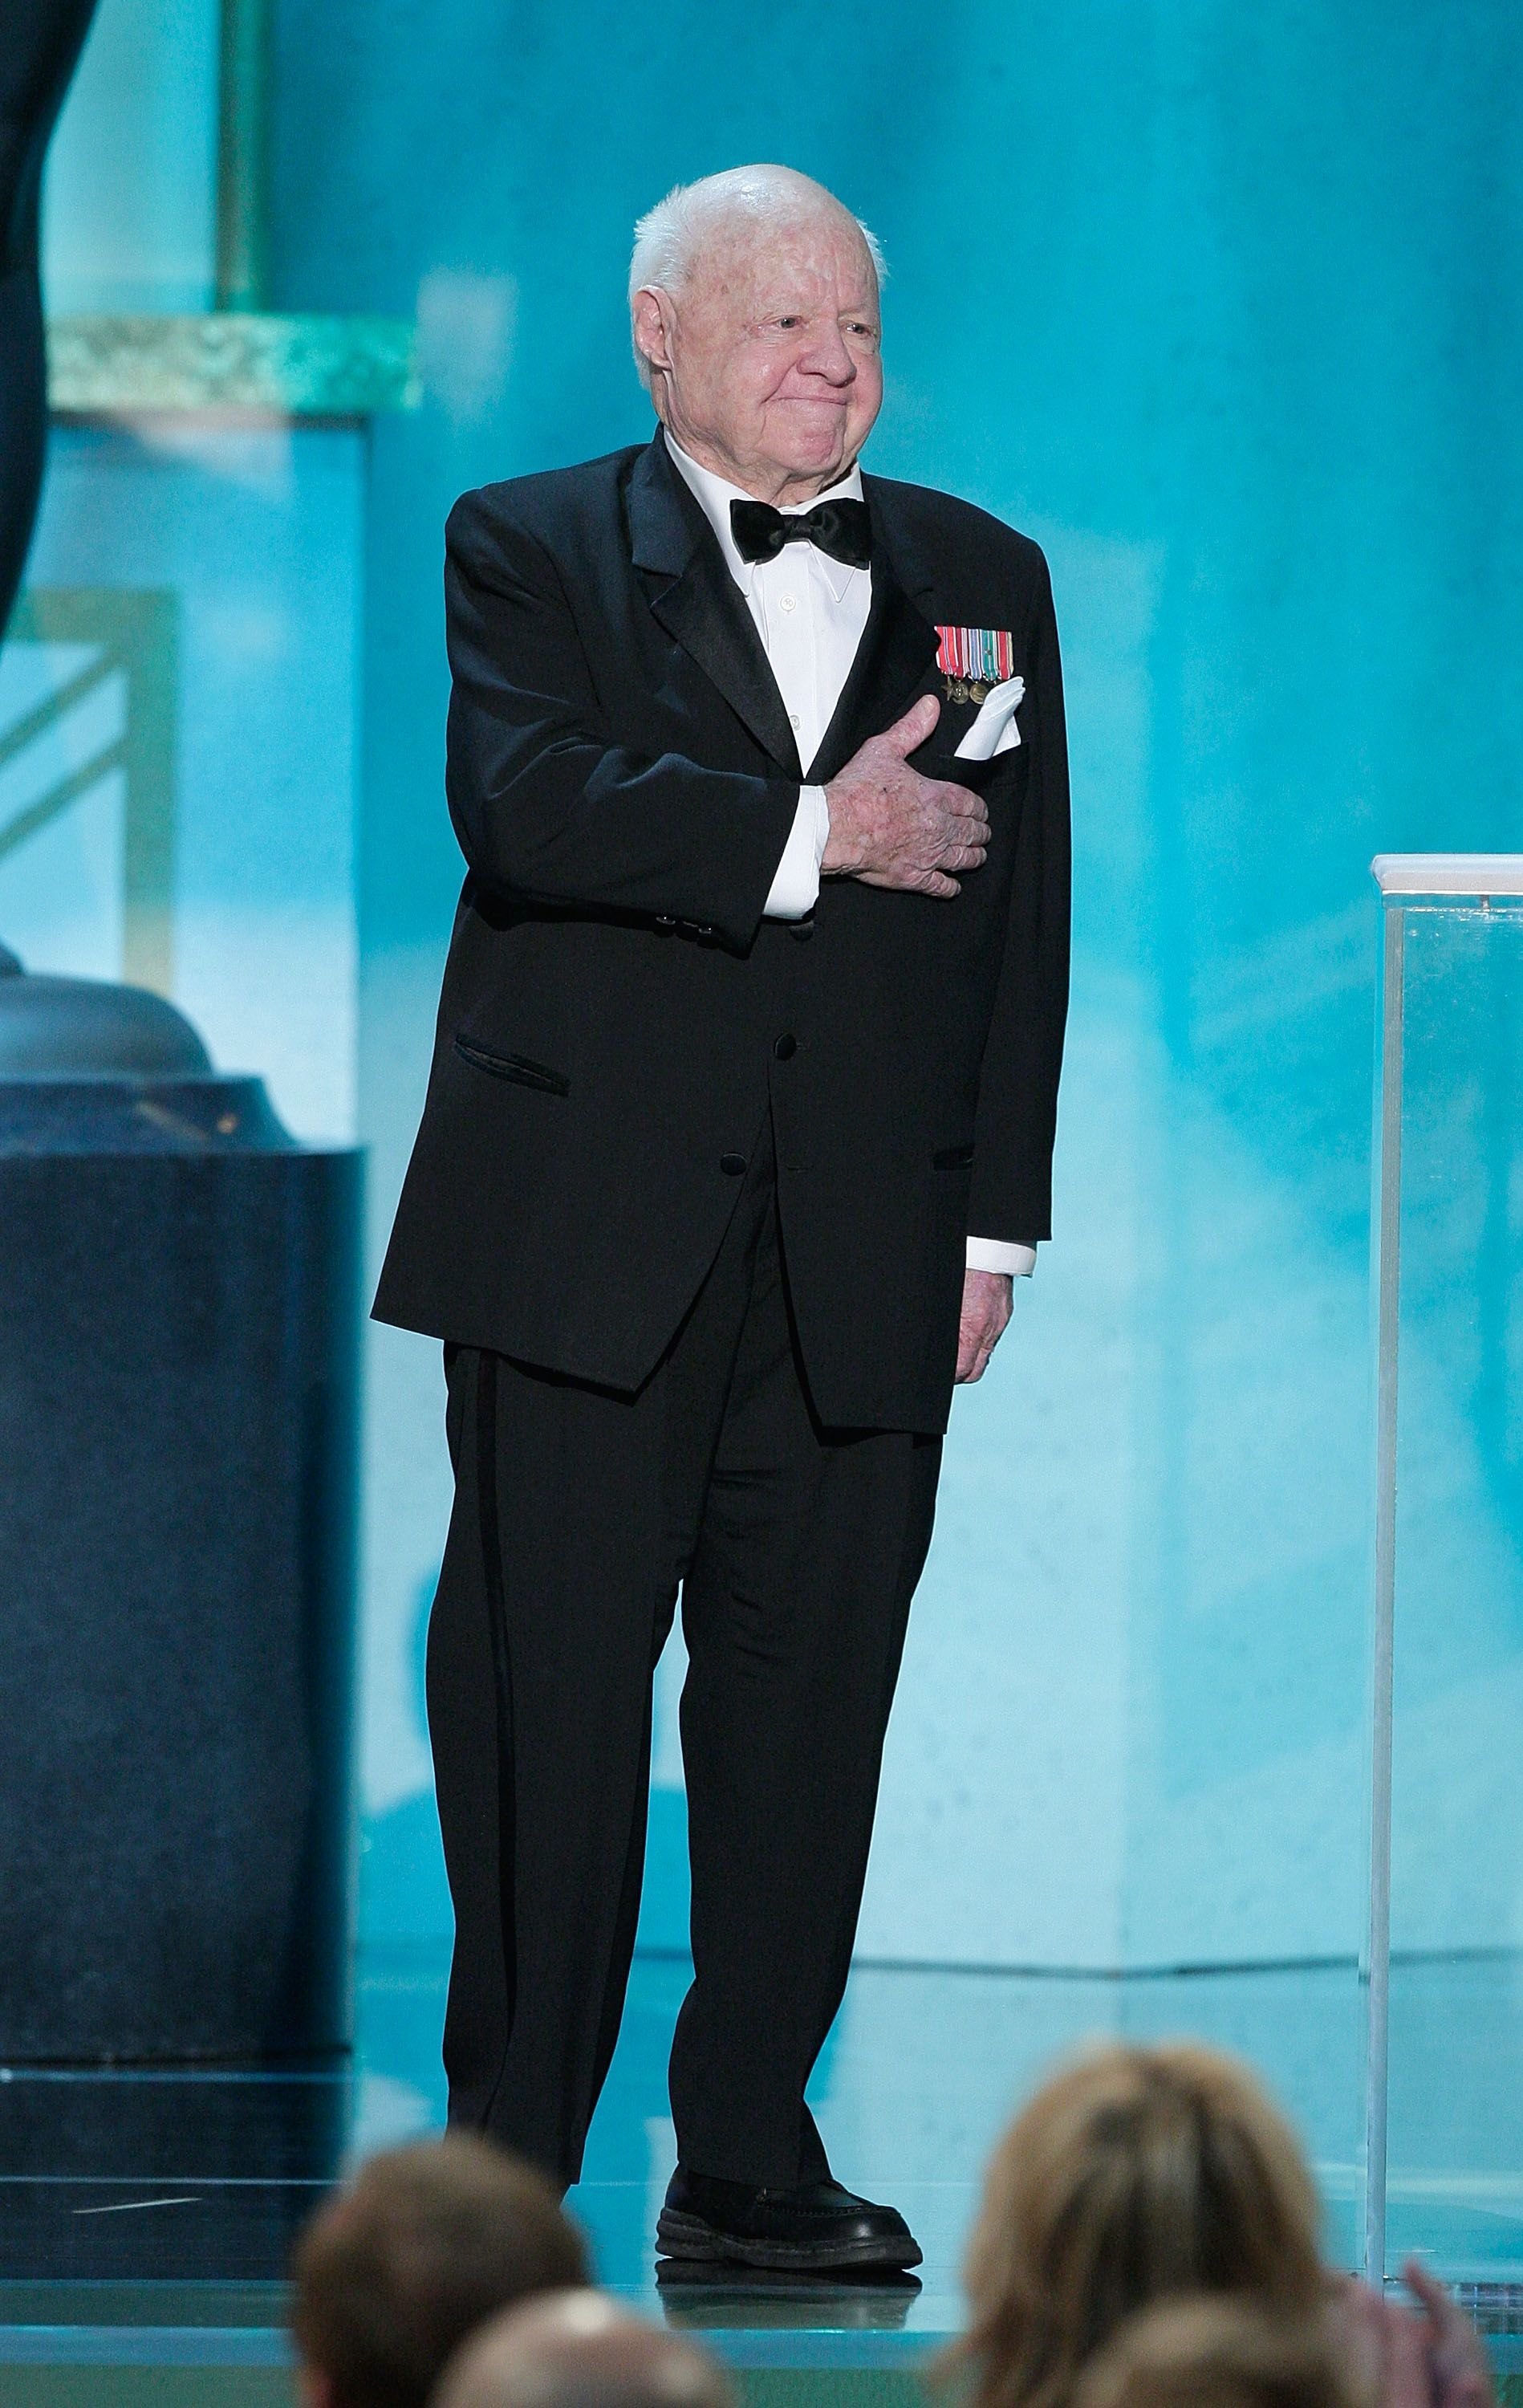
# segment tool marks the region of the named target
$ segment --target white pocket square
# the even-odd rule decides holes
[[[958,744],[955,757],[984,761],[1018,746],[1021,740],[1014,715],[1025,693],[1024,680],[1017,676],[990,688],[978,710],[976,718]]]

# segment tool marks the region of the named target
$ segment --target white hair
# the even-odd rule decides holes
[[[793,225],[835,211],[848,218],[861,236],[880,287],[888,272],[880,244],[872,231],[815,180],[781,165],[759,165],[725,170],[686,185],[677,185],[636,222],[630,270],[629,297],[632,320],[637,294],[648,287],[676,293],[690,280],[701,255],[723,231],[747,224]],[[650,366],[635,340],[634,357],[642,383],[649,390]]]

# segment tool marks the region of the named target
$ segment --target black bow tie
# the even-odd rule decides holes
[[[789,541],[807,541],[829,556],[855,569],[869,566],[872,542],[870,517],[866,503],[849,497],[819,503],[806,512],[788,515],[763,501],[733,500],[730,506],[732,531],[737,550],[747,563],[776,558]]]

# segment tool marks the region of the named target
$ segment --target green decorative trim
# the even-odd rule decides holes
[[[268,250],[271,87],[273,62],[271,0],[221,0],[221,17],[216,306],[219,310],[263,311],[269,301]]]
[[[280,316],[228,311],[182,316],[83,315],[54,318],[48,334],[50,405],[55,412],[84,416],[156,411],[249,410],[292,417],[359,417],[387,408],[416,407],[420,396],[414,355],[414,329],[408,322],[373,317]]]
[[[123,736],[76,765],[21,811],[0,824],[0,863],[116,769],[125,774],[123,951],[121,975],[169,997],[173,989],[173,875],[176,807],[176,707],[178,605],[175,593],[149,589],[32,588],[21,595],[6,635],[7,642],[91,648],[91,658],[30,710],[0,731],[0,766],[21,753],[42,733],[67,725],[71,711],[108,678],[123,674],[128,681]]]

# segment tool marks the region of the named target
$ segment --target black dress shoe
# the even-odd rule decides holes
[[[693,2173],[679,2166],[673,2177],[657,2227],[659,2248],[672,2258],[724,2259],[764,2269],[818,2269],[870,2266],[909,2268],[921,2262],[921,2252],[900,2214],[890,2207],[873,2204],[828,2179],[787,2189],[759,2187]]]

